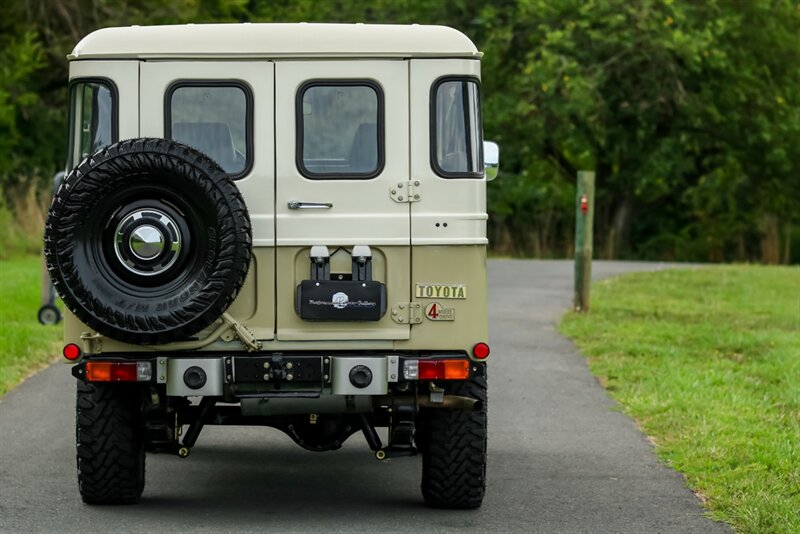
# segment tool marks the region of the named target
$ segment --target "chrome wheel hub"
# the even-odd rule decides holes
[[[114,236],[114,249],[117,259],[124,268],[137,275],[144,276],[154,276],[165,272],[177,261],[181,249],[182,237],[177,224],[170,215],[158,209],[152,208],[140,208],[126,215],[118,224]]]

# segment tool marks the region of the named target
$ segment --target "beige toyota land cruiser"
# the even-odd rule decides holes
[[[472,509],[481,505],[485,490],[487,411],[486,181],[497,174],[497,146],[482,140],[480,97],[480,53],[466,36],[447,27],[425,26],[293,24],[223,24],[100,29],[84,38],[70,54],[70,131],[68,172],[55,195],[44,232],[48,272],[66,307],[64,355],[77,379],[77,463],[80,492],[85,503],[135,503],[144,490],[145,453],[172,453],[186,458],[205,425],[259,425],[278,428],[303,448],[316,452],[336,450],[354,433],[362,433],[377,459],[422,455],[422,495],[429,506]],[[409,469],[417,463],[397,460],[393,469]]]

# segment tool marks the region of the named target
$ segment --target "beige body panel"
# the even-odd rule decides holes
[[[230,314],[249,328],[262,343],[264,350],[423,350],[449,350],[470,352],[475,343],[488,341],[486,277],[486,247],[478,245],[470,246],[427,246],[415,247],[411,263],[412,273],[387,271],[387,260],[405,259],[410,251],[405,247],[385,247],[377,254],[373,265],[374,279],[386,281],[395,275],[412,288],[417,284],[464,285],[467,291],[467,299],[411,298],[424,307],[434,302],[454,310],[455,321],[433,321],[424,316],[421,323],[412,326],[395,324],[391,318],[391,307],[402,300],[390,294],[387,313],[381,321],[363,326],[364,332],[358,340],[339,335],[343,332],[352,337],[352,323],[311,323],[301,320],[292,306],[283,307],[277,318],[277,325],[286,325],[286,335],[276,340],[272,329],[260,325],[275,324],[274,291],[271,274],[275,249],[262,247],[254,249],[255,258],[245,284],[229,310]],[[276,260],[293,271],[298,282],[308,275],[307,249],[299,247],[280,248]],[[80,335],[91,330],[67,311],[65,315],[65,341],[80,343]],[[151,352],[153,347],[125,344],[103,337],[102,352]],[[228,342],[218,341],[202,349],[208,351],[245,351],[240,342],[235,340]],[[278,287],[277,302],[294,299],[294,286]],[[333,261],[331,271],[346,270],[344,263]],[[298,336],[314,335],[316,339],[303,341],[291,338],[293,333]],[[171,345],[161,345],[158,351],[168,353]],[[211,327],[196,336],[200,338],[212,331]]]
[[[463,350],[471,355],[471,349],[477,342],[488,342],[488,322],[486,280],[486,247],[482,245],[471,246],[422,246],[414,247],[412,257],[412,292],[417,284],[461,285],[466,286],[467,299],[447,299],[432,297],[414,297],[413,302],[420,303],[423,312],[428,304],[437,303],[444,308],[454,310],[454,321],[434,321],[424,316],[421,323],[412,326],[409,340],[396,342],[394,347],[398,350]]]
[[[444,178],[436,174],[431,166],[430,153],[431,148],[430,107],[429,100],[432,86],[443,77],[464,76],[480,79],[480,62],[476,60],[431,60],[410,60],[410,91],[412,98],[410,117],[411,145],[411,174],[413,179],[421,182],[421,200],[411,204],[411,246],[424,245],[485,245],[489,242],[486,237],[486,185],[485,178],[458,179]]]
[[[309,249],[305,247],[278,247],[277,252],[277,262],[276,271],[282,274],[277,290],[277,339],[281,341],[304,340],[320,341],[331,340],[384,340],[409,339],[409,325],[394,323],[389,310],[379,321],[349,322],[308,321],[301,319],[294,309],[295,288],[303,280],[309,279],[310,270]],[[373,257],[372,261],[373,279],[384,283],[388,287],[389,309],[393,301],[408,302],[410,282],[409,271],[404,267],[410,264],[410,247],[372,247]],[[335,272],[349,273],[351,269],[350,255],[342,251],[331,260],[331,279],[336,279]]]

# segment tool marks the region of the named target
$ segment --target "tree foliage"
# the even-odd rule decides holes
[[[27,0],[8,7],[0,25],[0,181],[5,185],[38,176],[46,177],[64,163],[67,64],[64,57],[81,37],[100,27],[116,25],[230,21],[386,22],[446,24],[463,30],[483,52],[484,135],[501,143],[502,155],[501,177],[490,185],[491,237],[498,251],[520,255],[561,256],[570,252],[574,220],[574,182],[577,169],[597,172],[596,248],[600,256],[688,260],[745,260],[786,261],[800,257],[800,169],[800,4],[792,0],[706,0],[700,3],[663,0],[512,0],[490,3],[473,0],[376,0],[366,3],[325,0],[182,0],[168,3],[152,0]]]
[[[597,171],[597,236],[600,254],[687,259],[726,259],[759,257],[761,242],[777,229],[759,228],[765,221],[779,219],[784,233],[799,219],[795,199],[800,185],[798,172],[800,111],[800,10],[791,2],[747,2],[564,1],[556,3],[541,1],[519,2],[513,15],[500,23],[508,32],[485,48],[488,55],[502,61],[495,75],[507,83],[494,91],[505,96],[500,109],[490,110],[500,118],[503,146],[516,145],[514,166],[533,183],[557,181],[553,169],[569,184],[578,168]],[[504,221],[512,234],[520,228],[514,215]],[[520,197],[495,190],[497,196],[519,203]],[[571,212],[571,196],[566,194],[562,212]]]

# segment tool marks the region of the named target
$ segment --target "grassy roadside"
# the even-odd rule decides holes
[[[688,485],[704,499],[714,519],[729,521],[739,532],[800,532],[800,268],[728,266],[627,275],[595,284],[590,315],[566,314],[560,327],[589,358],[590,367],[614,397],[656,443],[656,451],[662,459],[686,476]]]
[[[0,397],[23,379],[53,360],[58,355],[62,329],[60,325],[47,327],[41,325],[37,322],[36,313],[40,305],[40,261],[38,257],[27,256],[20,258],[0,261]]]

